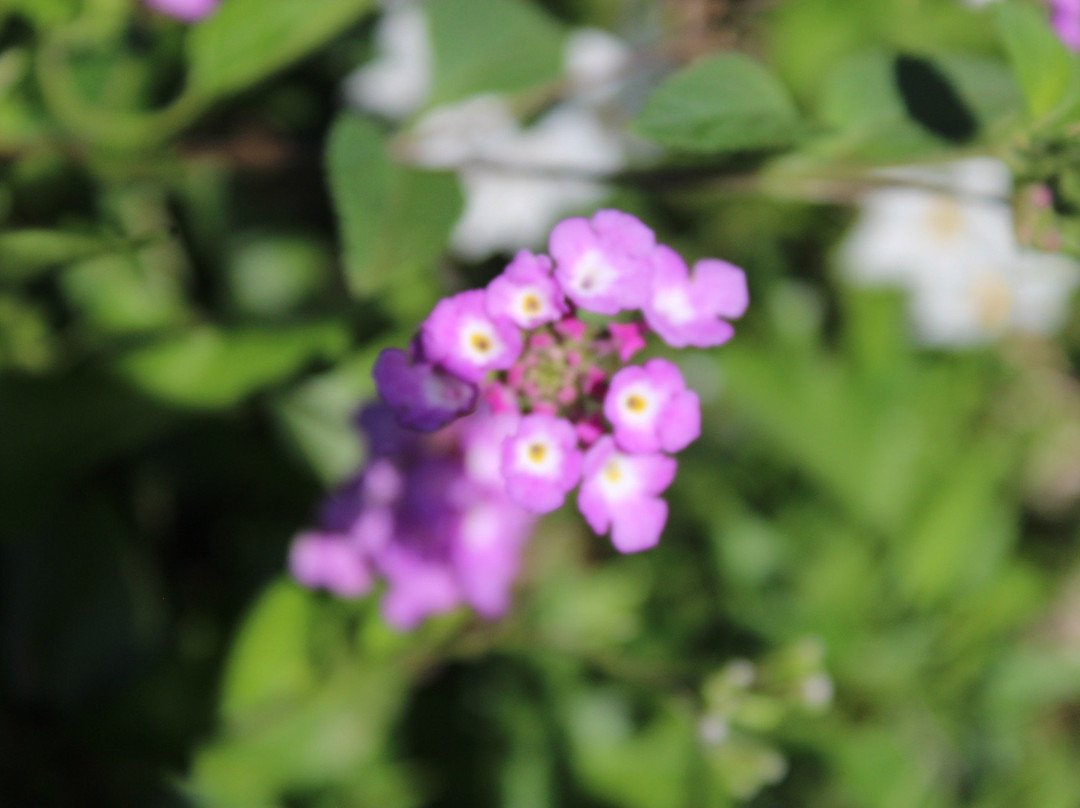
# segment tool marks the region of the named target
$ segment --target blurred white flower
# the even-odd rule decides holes
[[[1080,264],[1065,256],[1021,248],[1015,236],[1012,210],[1008,203],[1012,179],[1006,166],[995,160],[979,158],[936,167],[887,172],[882,175],[899,185],[866,193],[862,203],[862,216],[840,250],[840,259],[849,276],[858,283],[895,286],[909,292],[913,327],[919,340],[928,345],[958,347],[984,344],[1012,330],[1051,334],[1061,327],[1068,310],[1069,296],[1080,281]]]
[[[391,3],[384,11],[375,30],[375,49],[378,56],[351,74],[345,81],[344,92],[348,105],[374,112],[392,119],[403,119],[420,109],[426,101],[432,82],[434,56],[426,16],[421,7],[412,3]]]
[[[822,709],[826,707],[832,702],[834,695],[834,686],[831,678],[826,673],[818,673],[803,680],[800,687],[803,700],[806,705],[814,709]]]
[[[586,27],[573,30],[568,36],[564,50],[564,71],[568,86],[568,92],[580,101],[602,101],[611,97],[619,80],[626,72],[630,64],[631,51],[622,40],[610,33],[601,29]]]
[[[610,191],[591,176],[616,171],[626,163],[626,145],[619,129],[606,125],[599,106],[612,98],[629,61],[629,49],[616,37],[600,29],[582,28],[568,33],[564,53],[566,98],[527,127],[522,126],[507,97],[486,94],[425,112],[411,129],[398,138],[401,153],[414,164],[459,172],[467,206],[454,231],[450,247],[461,257],[475,261],[501,251],[542,247],[549,229],[564,215],[590,209],[603,201]],[[395,119],[404,119],[422,108],[430,93],[435,60],[423,6],[409,0],[387,4],[375,33],[376,57],[346,80],[345,95],[349,104]]]

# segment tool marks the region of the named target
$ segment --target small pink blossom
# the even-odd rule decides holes
[[[544,324],[558,320],[569,311],[563,293],[551,275],[552,263],[549,257],[535,255],[522,249],[502,273],[489,284],[487,292],[487,311],[494,318],[507,318],[523,329],[532,329]]]
[[[614,427],[614,438],[620,449],[632,452],[654,452],[662,450],[671,453],[681,451],[700,435],[701,427],[700,403],[697,394],[687,389],[684,378],[676,366],[668,360],[657,358],[649,361],[642,367],[633,366],[622,369],[613,377],[604,400],[604,414]]]
[[[575,428],[567,421],[548,414],[535,412],[521,419],[517,432],[504,443],[502,467],[509,496],[517,504],[534,513],[545,513],[556,510],[563,504],[566,496],[580,481],[582,460]]]
[[[659,495],[672,483],[677,467],[675,459],[659,454],[628,454],[619,451],[611,437],[603,437],[585,455],[583,470],[584,477],[578,497],[579,509],[592,529],[600,536],[610,531],[612,543],[619,552],[632,553],[651,548],[658,543],[668,516],[668,505]]]
[[[574,304],[587,311],[609,315],[640,307],[648,296],[651,271],[649,257],[655,245],[654,233],[634,216],[616,210],[600,210],[589,220],[578,218],[565,220],[555,227],[550,237],[549,248],[556,265],[555,276],[564,291]]]
[[[734,329],[726,320],[740,318],[748,306],[749,299],[745,275],[742,270],[723,261],[708,259],[697,262],[692,280],[685,262],[673,249],[660,245],[653,254],[653,274],[650,294],[644,306],[645,321],[670,346],[680,348],[690,346],[705,348],[723,344],[734,335]]]
[[[488,313],[485,293],[482,289],[460,293],[439,302],[421,328],[421,344],[425,358],[467,381],[480,382],[489,371],[510,369],[521,353],[524,344],[521,333],[509,318],[493,317]]]

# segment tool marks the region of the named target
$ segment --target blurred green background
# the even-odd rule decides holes
[[[937,0],[506,0],[227,0],[209,17],[187,25],[132,0],[0,0],[0,804],[7,806],[172,806],[318,808],[656,808],[726,806],[1073,808],[1080,804],[1080,315],[1070,301],[1078,265],[1043,251],[1077,252],[1080,230],[1080,59],[1056,41],[1041,2]],[[608,205],[634,212],[689,257],[720,256],[747,269],[753,304],[731,345],[685,357],[684,370],[706,403],[705,434],[683,457],[665,538],[655,552],[620,558],[568,511],[545,520],[533,541],[512,614],[496,625],[455,613],[401,636],[382,625],[373,601],[343,602],[296,587],[283,572],[289,539],[312,520],[317,501],[364,458],[350,417],[373,392],[368,371],[382,346],[404,343],[437,298],[492,278],[516,247],[537,248],[556,219]],[[995,157],[1013,178],[997,189],[952,186],[948,175],[882,167],[944,165],[972,156]],[[867,284],[860,263],[876,254],[909,274]],[[884,220],[912,232],[870,227],[873,199],[894,189]],[[844,246],[865,225],[878,253]],[[1059,279],[1028,292],[1046,261]]]

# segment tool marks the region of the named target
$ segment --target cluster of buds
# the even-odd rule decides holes
[[[548,256],[522,251],[486,289],[467,291],[439,301],[406,351],[392,348],[381,353],[373,371],[379,394],[405,429],[435,431],[480,408],[497,417],[501,433],[500,474],[508,500],[532,514],[557,510],[579,485],[578,505],[587,522],[598,535],[608,534],[620,552],[639,552],[657,544],[668,517],[667,504],[660,496],[676,475],[675,455],[700,436],[700,402],[674,363],[658,357],[639,365],[628,364],[652,332],[673,348],[720,346],[734,335],[730,320],[742,316],[749,302],[743,270],[713,258],[697,262],[692,273],[677,252],[656,242],[653,232],[635,217],[614,210],[600,210],[590,219],[566,219],[551,231]]]

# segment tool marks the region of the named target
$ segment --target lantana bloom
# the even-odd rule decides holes
[[[362,422],[372,451],[367,469],[328,504],[317,530],[298,537],[292,558],[294,576],[306,584],[354,597],[378,578],[387,582],[382,611],[395,626],[409,628],[427,616],[465,603],[488,617],[505,611],[523,545],[537,516],[558,509],[578,487],[577,504],[588,525],[624,553],[644,551],[660,542],[669,507],[661,496],[676,476],[676,455],[701,435],[701,404],[674,362],[658,357],[630,364],[655,334],[671,348],[718,345],[729,338],[748,301],[743,271],[711,258],[697,263],[692,279],[684,263],[638,219],[620,211],[603,210],[590,217],[565,220],[551,232],[551,257],[521,251],[487,288],[459,293],[438,302],[407,351],[387,348],[376,361],[373,375],[384,404],[367,410]],[[687,296],[688,319],[668,299],[675,293]],[[620,314],[619,320],[595,316]]]

